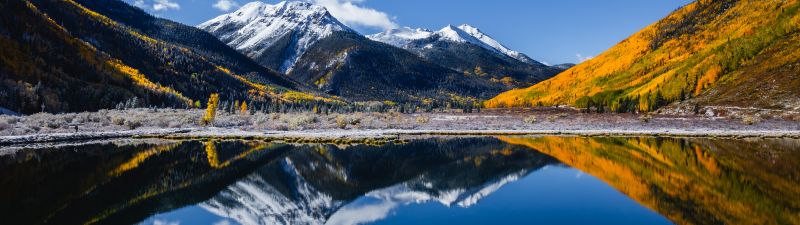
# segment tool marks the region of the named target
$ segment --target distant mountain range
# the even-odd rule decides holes
[[[431,31],[424,29],[399,28],[367,36],[368,38],[408,50],[430,61],[465,74],[484,77],[494,82],[500,82],[511,88],[526,87],[551,77],[564,69],[560,67],[553,67],[547,66],[530,58],[524,54],[509,49],[471,25],[465,24],[457,27],[449,25],[438,31]]]
[[[409,101],[460,99],[485,99],[510,88],[533,84],[556,74],[563,69],[543,65],[518,52],[510,50],[473,27],[452,28],[447,33],[435,34],[446,38],[429,41],[438,45],[435,51],[420,51],[388,41],[393,35],[392,31],[383,34],[371,35],[367,38],[341,23],[323,7],[306,2],[290,1],[273,5],[260,2],[249,3],[234,12],[217,17],[197,26],[216,36],[224,42],[266,67],[285,72],[287,76],[304,84],[315,87],[327,93],[358,101],[380,100]],[[433,38],[434,34],[430,32],[429,38]]]
[[[511,107],[541,105],[571,105],[581,107],[591,107],[621,112],[652,111],[667,106],[664,110],[682,113],[696,111],[702,106],[716,106],[746,108],[751,107],[793,111],[800,111],[800,38],[800,1],[762,1],[722,0],[718,1],[696,1],[679,9],[660,21],[649,26],[621,42],[604,53],[561,73],[555,77],[527,88],[506,92],[486,102],[489,107]]]

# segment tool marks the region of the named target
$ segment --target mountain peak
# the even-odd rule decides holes
[[[469,32],[473,30],[476,32],[480,32],[477,28],[468,24],[463,24],[457,27],[460,29],[468,32]]]
[[[511,50],[473,26],[468,24],[463,24],[457,27],[450,24],[435,32],[423,29],[401,28],[366,36],[373,40],[382,42],[393,45],[398,47],[402,47],[411,42],[417,40],[426,39],[438,35],[439,39],[461,43],[470,43],[482,47],[486,49],[515,59],[525,63],[534,64],[539,64],[522,53]]]
[[[339,21],[331,15],[325,7],[301,1],[283,1],[273,5],[257,1],[247,4],[234,12],[222,15],[199,25],[198,27],[212,33],[224,42],[238,50],[251,53],[251,57],[257,58],[261,55],[271,46],[285,37],[292,39],[288,42],[293,46],[288,46],[287,58],[276,69],[287,73],[309,46],[337,31],[356,32]]]

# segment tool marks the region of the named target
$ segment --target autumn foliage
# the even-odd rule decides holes
[[[204,125],[210,125],[214,120],[216,116],[216,111],[218,107],[219,103],[219,95],[215,93],[209,97],[209,98],[206,110],[201,122]]]
[[[570,105],[580,107],[604,107],[610,110],[623,112],[642,111],[651,111],[670,103],[695,98],[702,104],[721,104],[743,106],[756,105],[769,108],[786,108],[778,101],[800,101],[800,79],[796,75],[800,69],[789,66],[800,59],[800,47],[798,35],[799,5],[797,0],[781,1],[750,1],[723,0],[719,1],[696,1],[676,11],[667,17],[624,40],[601,55],[561,73],[555,77],[528,88],[509,91],[485,102],[486,107],[524,107],[542,105]],[[775,84],[764,84],[770,80],[774,80]],[[754,94],[762,99],[751,98]]]
[[[780,140],[757,142],[738,140],[717,140],[673,139],[602,137],[589,138],[579,137],[542,137],[536,138],[514,137],[500,137],[502,141],[512,144],[526,146],[553,157],[566,164],[601,180],[633,199],[667,217],[676,224],[792,224],[799,219],[798,203],[800,199],[800,187],[796,167],[799,162],[796,152],[775,150],[794,147],[797,143]],[[757,154],[777,154],[773,163],[758,159]]]

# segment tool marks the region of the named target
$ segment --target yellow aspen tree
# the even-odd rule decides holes
[[[213,93],[209,98],[207,108],[204,116],[202,119],[201,123],[206,126],[211,124],[214,120],[216,115],[216,110],[218,106],[219,102],[219,96],[217,93]]]
[[[246,102],[244,101],[243,101],[240,107],[241,107],[240,109],[240,113],[244,115],[247,114],[248,114],[248,106]]]

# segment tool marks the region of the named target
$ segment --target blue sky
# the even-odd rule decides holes
[[[508,47],[526,54],[535,59],[549,64],[574,63],[599,54],[625,38],[691,1],[687,0],[655,0],[651,1],[633,0],[495,0],[489,1],[467,0],[308,0],[327,6],[333,15],[363,34],[375,33],[391,27],[418,27],[437,30],[449,24],[458,25],[467,23],[479,28]],[[196,25],[223,13],[232,11],[252,0],[123,0],[129,3],[140,7],[155,15],[191,25]],[[261,0],[268,3],[277,3],[277,0]]]

